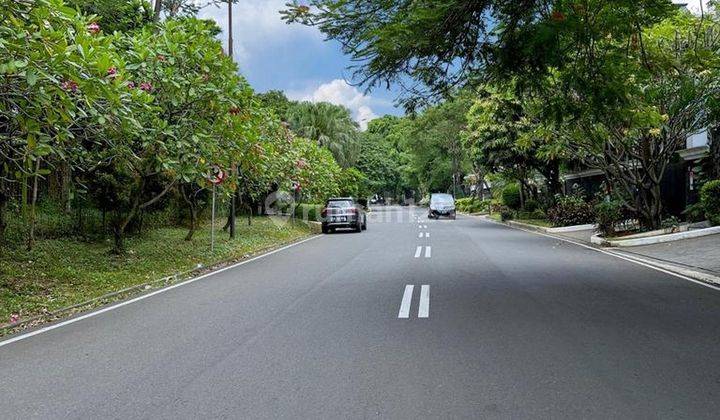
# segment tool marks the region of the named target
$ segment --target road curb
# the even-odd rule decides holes
[[[593,244],[605,246],[620,247],[630,247],[670,242],[707,236],[716,234],[720,234],[720,226],[674,233],[669,233],[652,236],[636,238],[611,240],[595,235],[591,238]]]
[[[657,259],[639,255],[616,249],[604,248],[606,252],[618,255],[620,255],[625,258],[631,259],[650,265],[670,271],[713,285],[720,286],[720,276],[696,269],[685,267],[665,261],[657,260]]]
[[[699,271],[669,263],[634,255],[628,255],[628,252],[622,252],[616,249],[605,247],[600,247],[593,244],[589,244],[577,242],[570,239],[549,233],[536,230],[525,229],[519,226],[497,221],[486,216],[471,216],[493,223],[509,227],[510,228],[540,235],[559,240],[602,253],[647,267],[659,271],[720,291],[720,277],[709,273]]]

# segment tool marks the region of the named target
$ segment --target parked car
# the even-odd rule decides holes
[[[367,229],[367,219],[365,207],[357,202],[352,197],[341,197],[337,198],[330,198],[326,203],[325,207],[322,211],[322,232],[327,233],[342,228],[349,228],[354,229],[357,233]]]
[[[443,193],[435,193],[430,196],[428,218],[433,218],[438,219],[443,215],[452,219],[456,219],[456,211],[454,199],[452,195]]]

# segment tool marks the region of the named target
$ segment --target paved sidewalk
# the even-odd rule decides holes
[[[583,230],[581,231],[567,232],[559,233],[555,233],[555,235],[586,244],[591,244],[591,236],[593,236],[595,232],[594,230]]]
[[[632,255],[636,255],[682,266],[692,269],[698,269],[716,275],[720,276],[720,234],[716,234],[703,237],[672,242],[624,248],[620,251]]]

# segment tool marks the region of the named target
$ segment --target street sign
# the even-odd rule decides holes
[[[218,185],[222,183],[226,179],[227,175],[219,166],[213,165],[210,172],[207,176],[208,181],[214,185]]]
[[[212,201],[211,224],[211,252],[214,252],[215,232],[215,211],[216,193],[216,189],[217,185],[222,184],[227,176],[226,172],[221,169],[218,165],[212,165],[210,172],[207,176],[208,181],[212,184],[213,188],[212,193]]]

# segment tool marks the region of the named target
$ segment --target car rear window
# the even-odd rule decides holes
[[[353,202],[349,200],[334,200],[328,202],[327,207],[334,208],[342,208],[351,207],[353,206]]]
[[[452,196],[448,194],[437,194],[431,196],[431,202],[436,203],[453,203],[453,200],[454,201]]]

